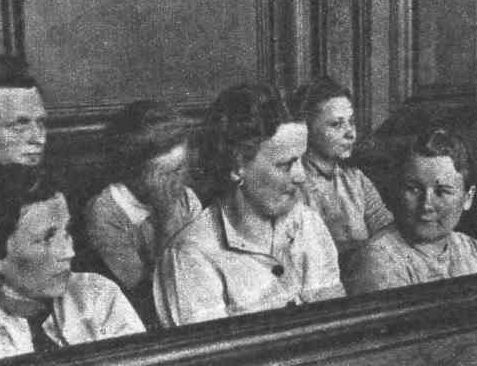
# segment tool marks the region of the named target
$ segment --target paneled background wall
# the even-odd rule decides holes
[[[70,170],[76,165],[104,165],[108,152],[107,139],[109,128],[118,119],[127,104],[136,99],[166,99],[177,104],[199,125],[205,108],[221,89],[242,81],[264,80],[274,83],[286,93],[318,75],[330,75],[353,91],[360,137],[365,136],[377,128],[406,100],[411,99],[441,104],[475,104],[476,70],[476,4],[473,0],[141,0],[0,0],[2,15],[2,49],[4,53],[16,55],[29,64],[29,69],[43,85],[50,114],[49,129],[49,160]]]

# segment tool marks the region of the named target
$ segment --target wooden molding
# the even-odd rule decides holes
[[[259,80],[273,82],[275,78],[275,50],[274,43],[275,45],[274,28],[274,0],[255,0],[257,35],[257,76]]]
[[[390,112],[396,111],[403,102],[415,94],[416,86],[416,82],[415,73],[418,65],[417,54],[417,29],[418,23],[416,19],[417,13],[417,1],[413,0],[399,0],[390,2],[389,27],[389,69],[390,77],[389,90]]]
[[[323,76],[327,74],[327,61],[328,57],[327,44],[327,24],[328,4],[327,0],[310,1],[311,36],[310,44],[311,50],[311,73],[313,77]]]
[[[1,0],[3,42],[4,52],[5,54],[18,57],[21,61],[25,61],[24,36],[24,13],[23,8],[24,4],[24,0]]]
[[[447,343],[446,355],[454,358],[459,356],[454,347],[466,345],[475,347],[475,332],[477,328],[474,321],[468,321],[477,317],[477,288],[476,275],[459,278],[353,297],[326,301],[301,307],[290,308],[226,319],[172,329],[156,333],[138,335],[70,347],[51,354],[31,354],[8,360],[0,364],[71,365],[81,364],[122,365],[193,365],[245,365],[286,364],[291,365],[324,363],[328,365],[343,364],[363,365],[376,364],[370,360],[381,360],[380,364],[392,363],[390,354],[403,358],[413,345],[416,356],[421,354],[422,346],[463,335],[463,344]]]
[[[358,130],[361,135],[366,135],[370,132],[372,127],[371,120],[372,113],[371,78],[371,52],[372,48],[371,41],[372,19],[372,0],[365,0],[361,1],[352,1],[353,56],[353,80],[354,102],[357,114],[358,124]]]

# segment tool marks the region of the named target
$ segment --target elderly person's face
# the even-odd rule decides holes
[[[295,123],[287,123],[279,126],[274,136],[262,143],[254,159],[243,166],[240,170],[239,174],[243,180],[242,192],[250,204],[263,216],[273,218],[284,214],[291,210],[298,197],[298,186],[304,182],[306,176],[300,159],[306,150],[307,138],[307,125]]]
[[[29,166],[34,166],[40,163],[42,159],[46,140],[46,132],[43,122],[46,116],[46,112],[38,92],[36,88],[0,88],[0,165],[13,164],[11,163]]]
[[[428,157],[413,155],[404,168],[403,184],[400,192],[402,209],[401,222],[403,228],[412,239],[417,241],[430,242],[440,239],[451,233],[458,223],[463,211],[469,209],[472,203],[474,187],[466,191],[462,174],[456,170],[452,158],[448,156]]]
[[[347,97],[336,97],[322,103],[320,113],[312,117],[313,119],[310,125],[310,137],[309,141],[311,149],[327,160],[332,161],[336,161],[350,157],[354,143],[356,139],[356,130],[354,120],[354,113],[352,105],[350,101]]]
[[[60,193],[53,198],[45,201],[32,204],[23,208],[16,230],[9,238],[7,242],[7,256],[0,260],[1,273],[6,283],[19,292],[31,298],[52,298],[60,296],[65,293],[71,272],[71,261],[74,255],[71,238],[67,230],[70,217],[65,199]]]

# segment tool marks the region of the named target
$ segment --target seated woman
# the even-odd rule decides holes
[[[22,200],[20,196],[2,200],[0,207],[0,358],[36,351],[47,351],[70,345],[126,335],[146,331],[138,316],[118,287],[112,282],[100,275],[89,273],[72,273],[70,265],[74,254],[71,238],[68,233],[67,229],[70,218],[66,202],[62,194],[58,193],[54,195],[45,192],[43,197],[38,196],[31,202]]]
[[[163,324],[167,326],[191,323],[284,307],[290,303],[312,302],[345,295],[339,276],[336,248],[326,227],[317,213],[299,203],[299,187],[305,179],[301,158],[306,149],[307,129],[304,123],[291,121],[276,90],[266,85],[249,85],[245,84],[224,90],[212,105],[205,120],[205,137],[199,149],[199,161],[204,165],[203,170],[214,177],[218,198],[177,236],[166,250],[156,272],[154,290],[157,311]]]
[[[356,138],[356,130],[350,92],[328,77],[318,79],[313,83],[300,87],[293,97],[291,108],[294,115],[307,121],[309,133],[308,138],[308,149],[303,160],[308,179],[303,188],[303,193],[306,204],[319,211],[328,227],[338,249],[340,266],[343,278],[348,270],[348,261],[354,251],[360,247],[362,243],[379,230],[393,221],[393,216],[387,209],[373,184],[360,169],[348,165],[345,160],[350,157]]]
[[[173,235],[182,229],[201,209],[201,204],[192,190],[184,185],[186,169],[187,151],[187,130],[177,116],[164,104],[152,104],[148,102],[137,102],[130,106],[125,132],[119,143],[122,149],[121,164],[125,170],[116,183],[111,184],[89,202],[85,212],[86,229],[90,244],[97,252],[120,285],[127,294],[148,328],[154,326],[155,314],[152,297],[152,283],[151,278],[156,258],[162,251],[163,247]]]
[[[390,226],[371,239],[370,243],[361,250],[355,261],[355,268],[350,283],[350,290],[353,294],[403,286],[477,273],[477,241],[469,236],[454,231],[463,212],[471,207],[475,189],[471,163],[463,142],[457,137],[442,129],[435,129],[429,132],[421,134],[413,144],[403,162],[399,193],[401,206],[396,216],[397,226]]]

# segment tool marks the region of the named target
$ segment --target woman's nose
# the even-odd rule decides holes
[[[347,123],[347,128],[345,133],[345,137],[351,140],[355,140],[356,138],[356,127],[354,123],[350,122]]]
[[[422,208],[426,211],[433,210],[434,206],[434,195],[432,191],[432,190],[429,189],[425,191],[423,196],[422,199]]]
[[[46,142],[46,129],[43,123],[44,122],[36,121],[36,120],[31,122],[30,129],[29,142],[40,145],[44,145]]]
[[[58,239],[55,248],[55,254],[57,258],[58,261],[67,261],[72,259],[75,255],[75,253],[73,247],[73,242],[71,237],[69,234],[65,234],[65,235]]]
[[[300,159],[295,162],[295,163],[292,168],[292,180],[294,184],[300,184],[304,183],[306,179],[306,175],[305,170],[301,161],[301,159]]]

